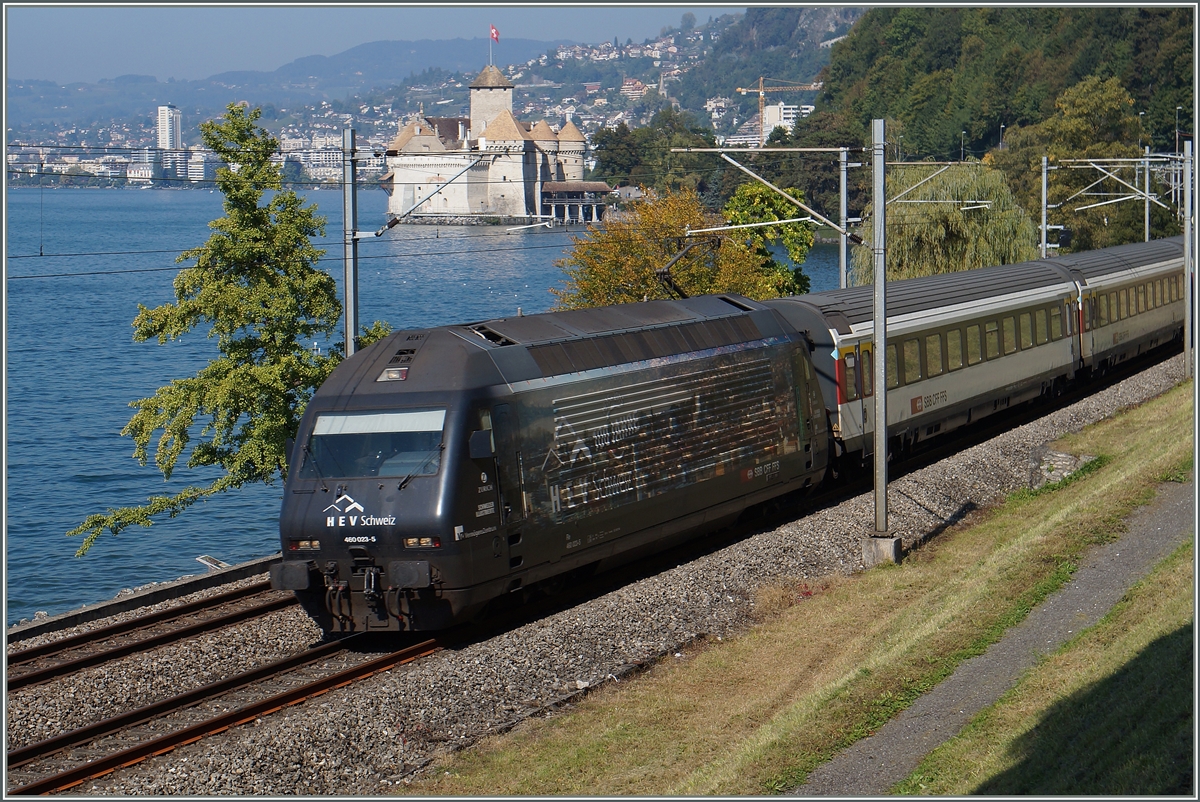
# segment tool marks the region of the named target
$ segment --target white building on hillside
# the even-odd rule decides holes
[[[532,124],[517,120],[512,111],[512,84],[496,67],[488,65],[470,86],[470,116],[445,118],[418,116],[409,120],[387,147],[387,171],[382,180],[390,192],[388,213],[395,216],[432,217],[495,217],[589,221],[599,220],[609,188],[604,182],[583,182],[585,137],[569,120],[556,133],[545,120]]]
[[[179,150],[183,148],[181,125],[182,115],[178,108],[171,104],[158,106],[157,129],[157,148],[164,151]]]

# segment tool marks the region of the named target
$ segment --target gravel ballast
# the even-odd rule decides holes
[[[73,789],[84,795],[322,794],[381,794],[447,750],[458,749],[629,671],[631,667],[673,652],[700,635],[729,637],[750,625],[755,589],[783,581],[803,581],[862,569],[861,538],[873,528],[873,498],[868,492],[549,616],[460,649],[444,651],[415,664],[387,672]],[[1029,484],[1048,442],[1166,391],[1183,379],[1183,359],[1177,356],[1090,397],[892,482],[889,493],[891,529],[910,547],[964,513]],[[112,695],[158,693],[134,689],[156,685],[159,672],[174,681],[203,664],[223,673],[227,661],[268,659],[309,646],[319,633],[304,616],[294,611],[273,614],[239,627],[238,634],[189,643],[186,654],[126,659],[102,668],[103,686],[94,674],[37,688],[9,697],[9,749],[59,729],[65,719],[84,721],[103,716]]]

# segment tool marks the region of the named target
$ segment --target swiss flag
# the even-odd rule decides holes
[[[490,25],[490,35],[492,40],[498,43],[499,41],[499,33],[494,25]]]

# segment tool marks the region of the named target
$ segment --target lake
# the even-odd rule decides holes
[[[149,396],[172,379],[190,376],[217,352],[203,330],[166,345],[133,342],[131,324],[140,304],[153,307],[173,300],[174,257],[208,239],[208,222],[222,216],[221,194],[198,190],[45,189],[8,189],[6,228],[6,389],[5,613],[8,626],[39,611],[55,614],[114,596],[120,589],[205,571],[195,558],[207,554],[232,564],[277,552],[281,485],[247,487],[200,503],[177,517],[100,538],[86,557],[73,557],[81,539],[63,536],[92,512],[144,503],[150,495],[174,493],[190,484],[205,485],[218,474],[180,468],[168,483],[152,464],[142,467],[132,457],[133,442],[119,433],[132,414],[129,402]],[[564,275],[553,264],[583,227],[507,231],[499,226],[400,226],[360,243],[359,314],[362,325],[383,319],[396,328],[433,326],[548,310],[555,301],[548,289],[562,285]],[[328,220],[322,265],[342,284],[342,200],[340,190],[307,192]],[[805,265],[815,292],[838,286],[837,246],[818,245]],[[359,193],[359,229],[375,231],[384,221],[386,197],[379,189]]]

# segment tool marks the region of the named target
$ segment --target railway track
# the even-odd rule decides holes
[[[227,627],[297,604],[292,593],[271,590],[268,583],[260,582],[242,588],[35,647],[9,653],[7,657],[6,687],[9,694],[22,688],[46,682],[123,657]]]
[[[435,639],[425,640],[378,657],[365,657],[351,648],[363,643],[364,634],[326,643],[296,655],[129,712],[7,753],[8,795],[39,795],[65,790],[85,782],[255,719],[440,650],[443,644]],[[208,711],[193,709],[208,702]]]

